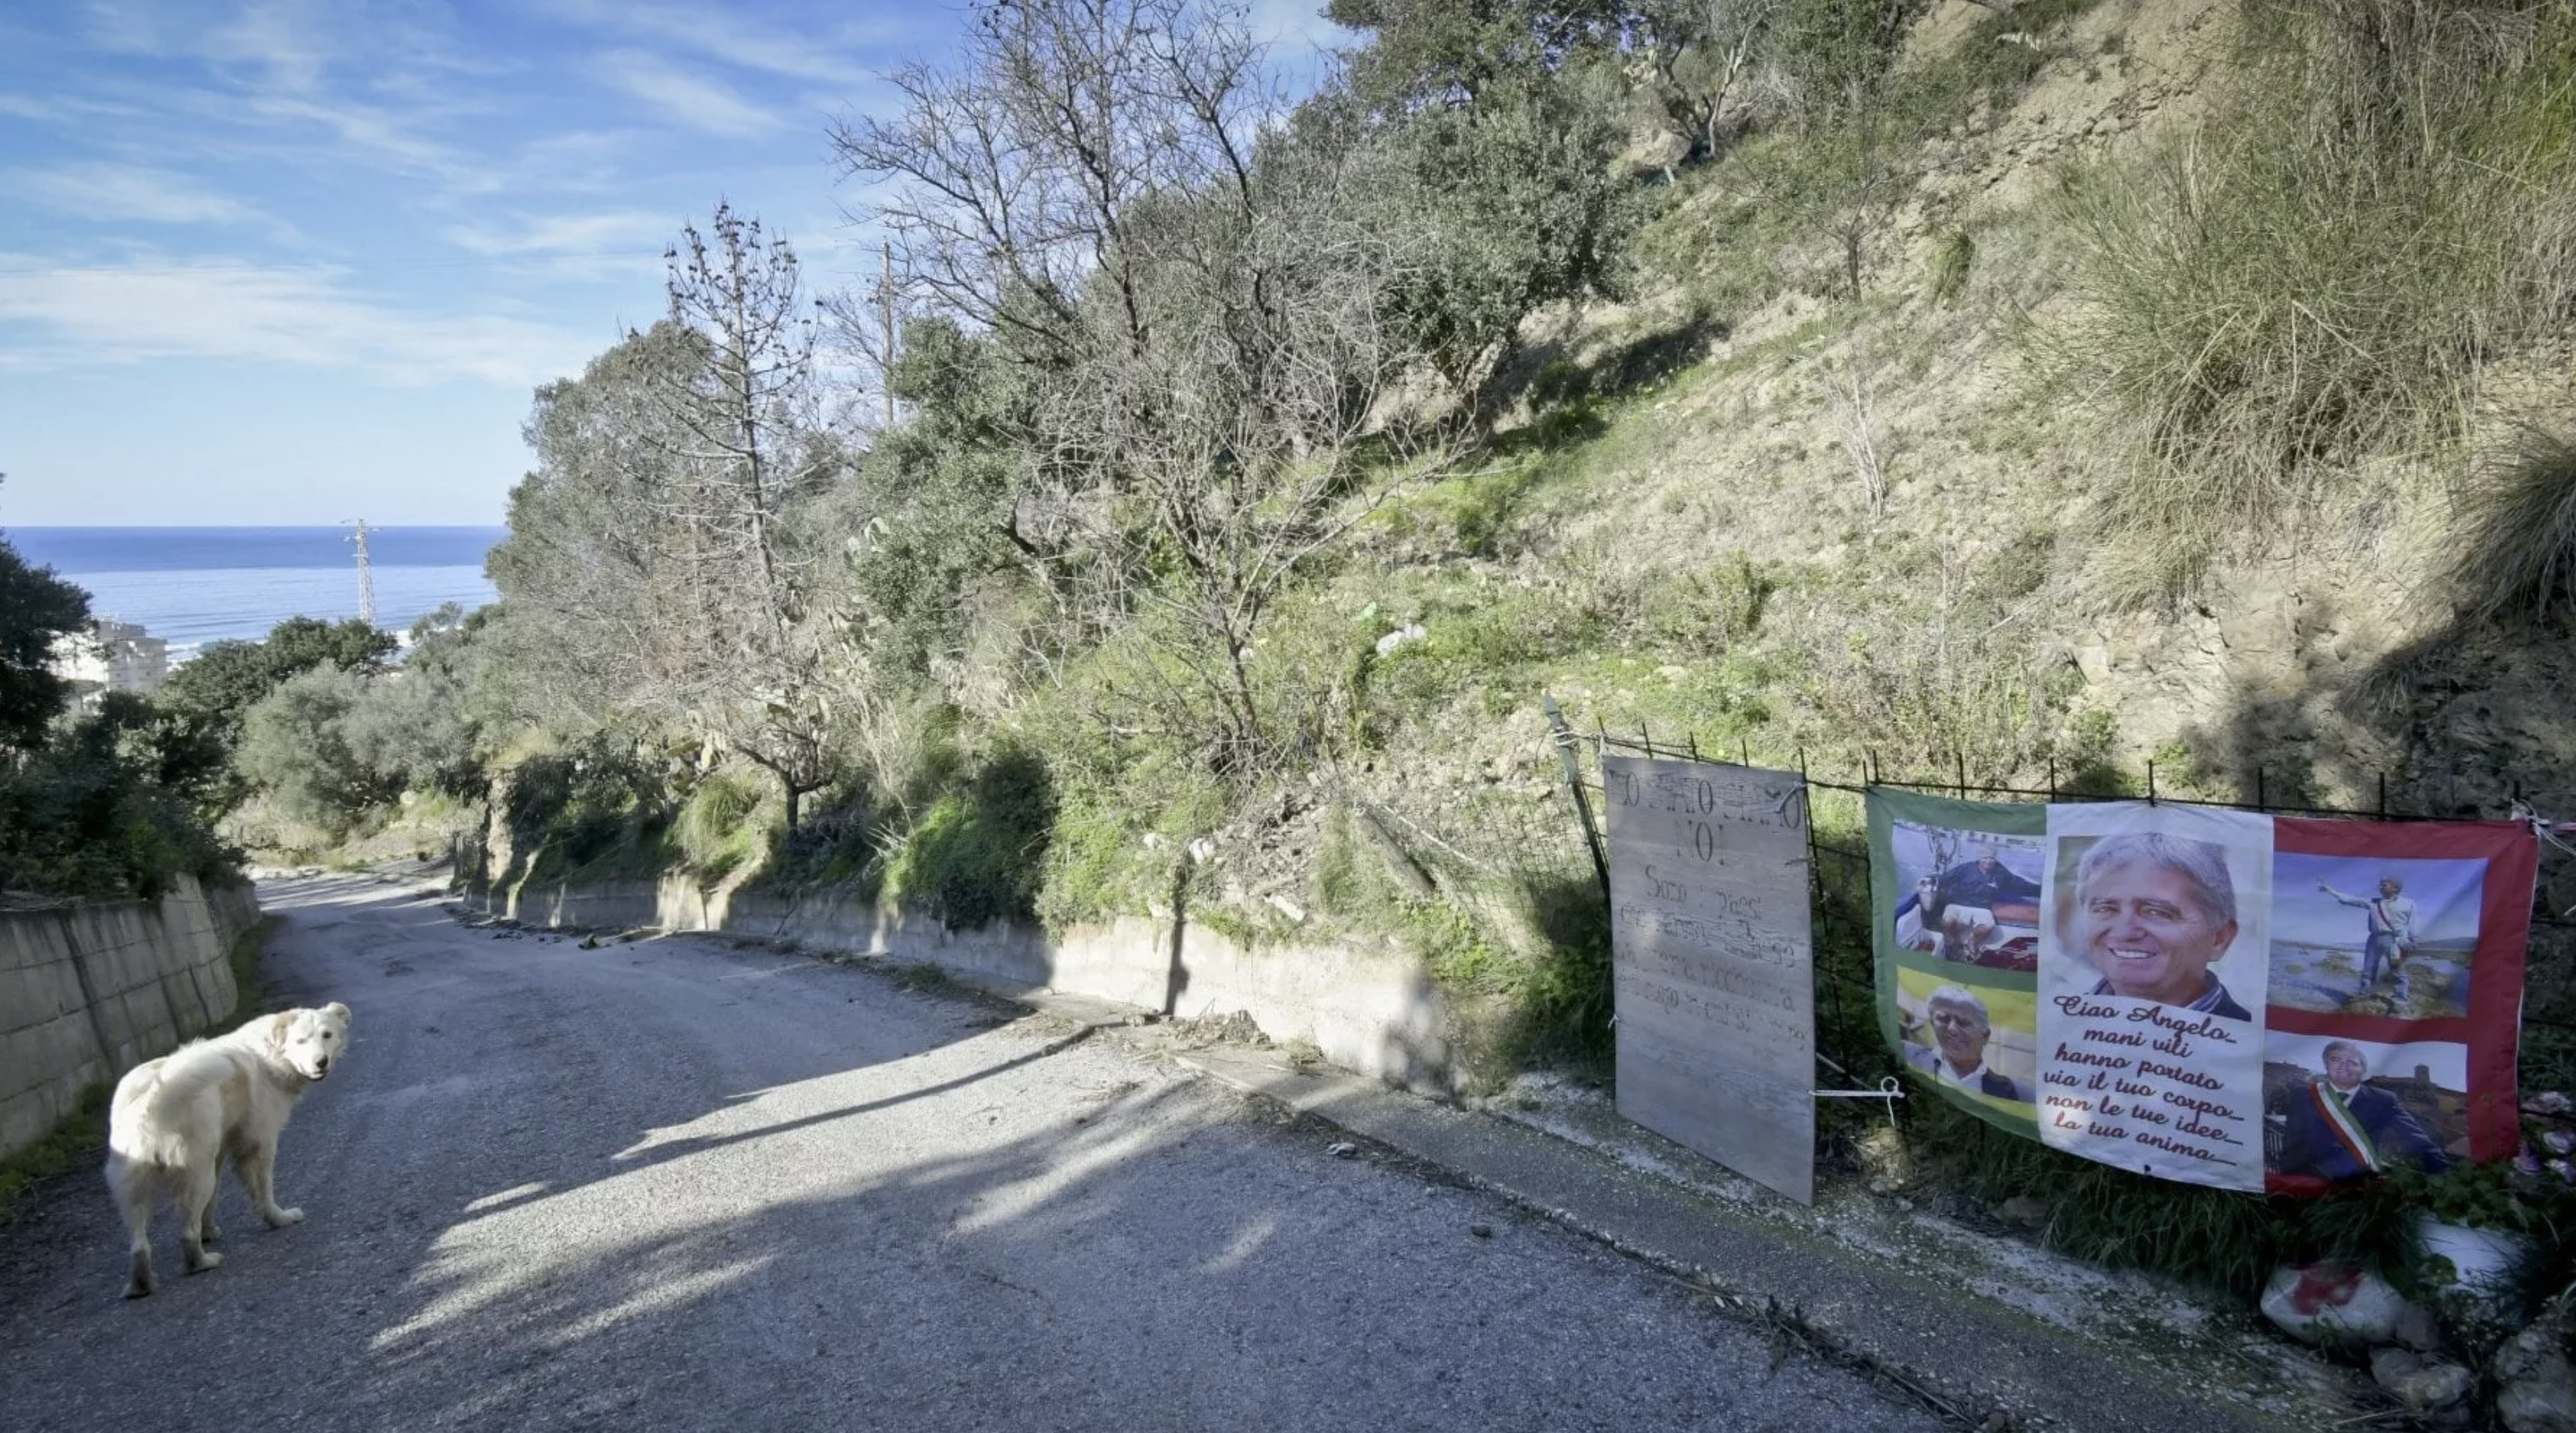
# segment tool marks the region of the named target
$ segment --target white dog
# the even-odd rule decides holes
[[[157,1201],[165,1192],[179,1203],[186,1272],[217,1268],[223,1258],[203,1247],[219,1238],[213,1215],[219,1168],[228,1157],[256,1212],[273,1229],[301,1222],[303,1211],[277,1206],[272,1178],[277,1141],[298,1099],[340,1061],[347,1041],[351,1011],[337,1002],[318,1009],[295,1009],[257,1019],[224,1036],[188,1044],[170,1055],[143,1063],[124,1076],[113,1095],[106,1178],[131,1230],[130,1298],[149,1295],[157,1286],[150,1259],[149,1225]]]

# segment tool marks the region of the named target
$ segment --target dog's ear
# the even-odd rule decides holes
[[[297,1012],[287,1011],[267,1017],[265,1021],[267,1025],[266,1042],[273,1050],[283,1051],[288,1041]]]
[[[333,1002],[324,1007],[324,1013],[335,1017],[345,1025],[351,1020],[351,1011],[346,1005],[338,1002]]]

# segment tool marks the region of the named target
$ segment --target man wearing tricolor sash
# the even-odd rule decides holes
[[[2414,1163],[2429,1173],[2440,1173],[2449,1163],[2440,1148],[2395,1094],[2362,1083],[2369,1070],[2363,1050],[2351,1043],[2337,1040],[2324,1046],[2325,1077],[2311,1079],[2290,1095],[2286,1108],[2287,1124],[2279,1173],[2313,1175],[2337,1181],[2385,1170],[2393,1162]]]

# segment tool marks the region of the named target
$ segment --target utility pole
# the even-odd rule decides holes
[[[892,367],[895,357],[895,323],[890,241],[881,242],[881,257],[882,263],[880,289],[881,329],[881,385],[883,389],[884,421],[889,429],[896,423],[896,399],[892,389]]]
[[[356,531],[353,539],[357,564],[359,593],[359,619],[372,627],[376,620],[371,568],[367,542],[366,521],[362,518],[355,520]]]

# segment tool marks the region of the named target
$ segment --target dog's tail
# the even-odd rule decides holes
[[[130,1072],[117,1086],[111,1105],[109,1128],[110,1165],[150,1168],[184,1168],[190,1158],[185,1132],[174,1122],[162,1116],[160,1107],[165,1103],[167,1060],[155,1060]]]

